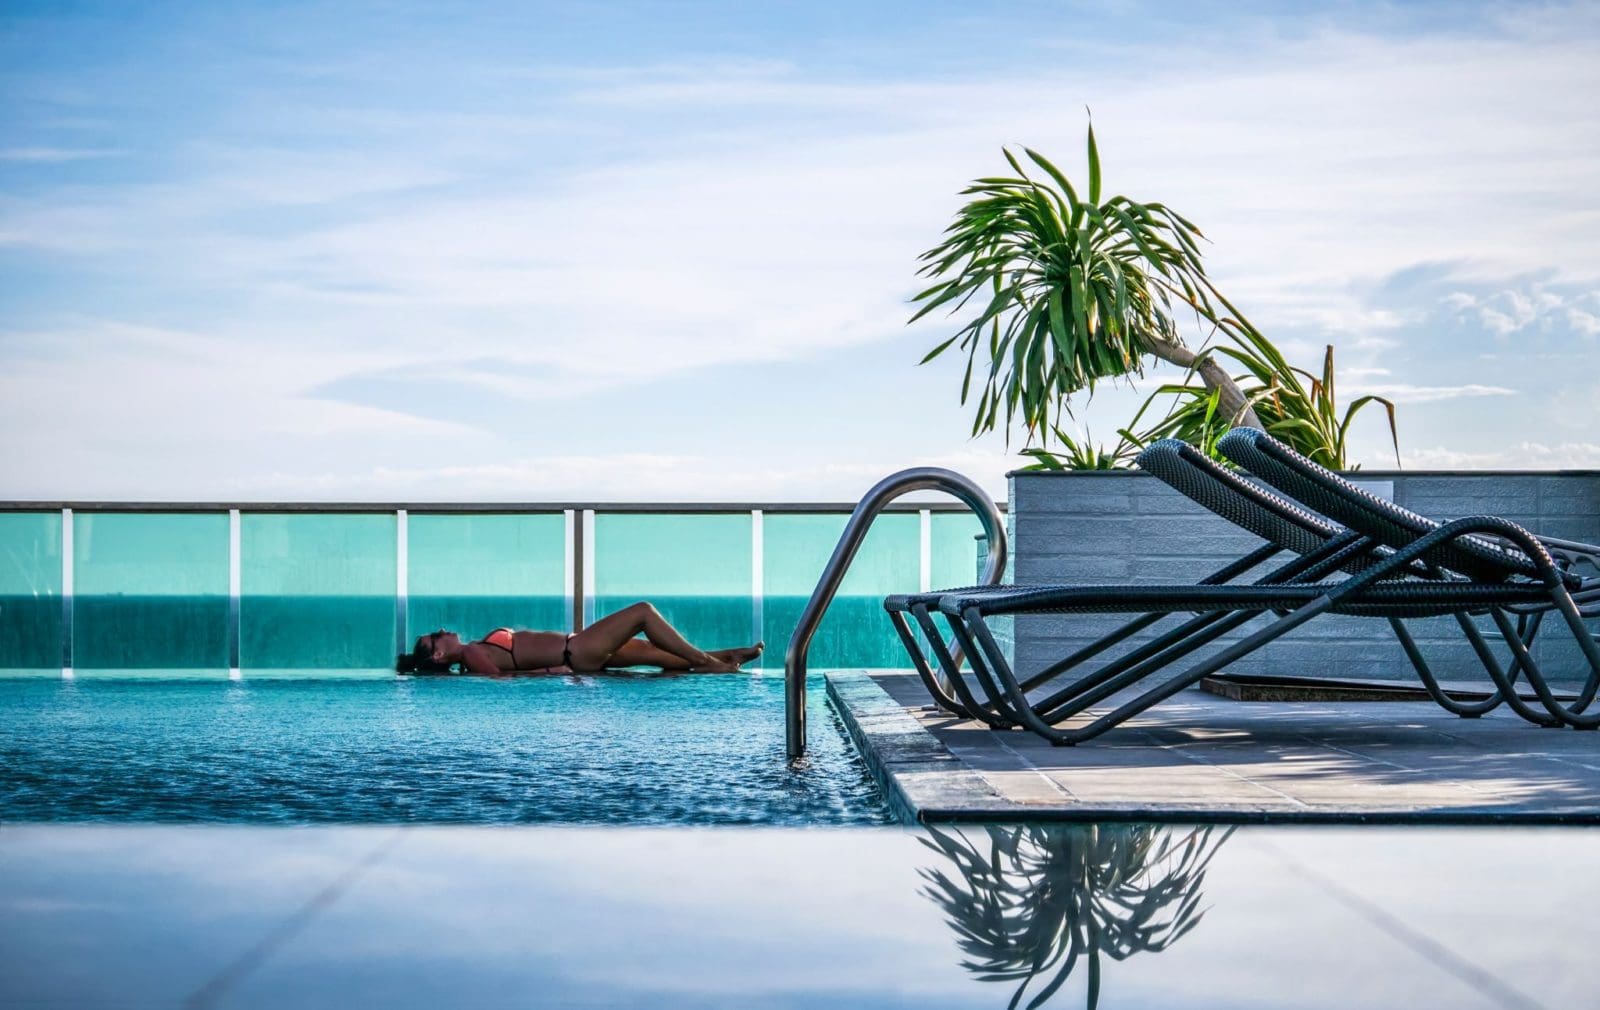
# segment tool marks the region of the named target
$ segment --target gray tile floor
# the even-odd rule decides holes
[[[513,827],[0,826],[0,1006],[260,1008],[647,1007],[656,1010],[847,1007],[975,1010],[1029,1002],[1059,980],[1048,1008],[1088,1006],[1091,984],[1101,1007],[1447,1008],[1591,1007],[1600,972],[1593,955],[1593,910],[1600,895],[1600,846],[1591,828],[1451,828],[1024,825],[953,825],[934,829],[653,829]]]
[[[920,682],[910,673],[830,674],[830,693],[901,814],[927,821],[982,818],[1067,819],[1136,818],[1242,820],[1506,821],[1600,823],[1600,733],[1539,729],[1502,710],[1479,720],[1457,719],[1428,702],[1294,703],[1231,701],[1191,689],[1089,743],[1062,749],[1026,732],[997,732],[931,708]]]

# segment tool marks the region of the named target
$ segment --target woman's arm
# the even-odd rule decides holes
[[[463,647],[461,653],[462,661],[468,672],[476,674],[498,674],[504,672],[496,663],[493,654],[484,645],[473,643]]]

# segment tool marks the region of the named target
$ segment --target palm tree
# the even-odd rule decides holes
[[[1015,1010],[1037,979],[1044,981],[1025,1006],[1030,1010],[1040,1007],[1061,988],[1081,960],[1087,959],[1087,1006],[1092,1010],[1099,1004],[1102,954],[1120,962],[1142,951],[1164,951],[1200,922],[1201,889],[1209,862],[1234,829],[1216,835],[1213,828],[1175,829],[1149,825],[988,826],[976,843],[960,832],[933,829],[923,843],[955,865],[954,875],[936,867],[919,870],[928,883],[921,892],[942,907],[965,955],[963,967],[985,981],[1018,982],[1007,1008]]]
[[[922,303],[912,322],[944,306],[955,315],[981,293],[985,307],[924,357],[924,364],[956,344],[968,354],[961,402],[968,402],[979,353],[987,356],[987,375],[980,379],[973,435],[995,428],[1003,408],[1007,432],[1019,416],[1030,438],[1045,442],[1069,397],[1105,378],[1141,374],[1146,355],[1192,370],[1218,397],[1220,412],[1234,423],[1260,427],[1253,406],[1214,355],[1185,347],[1172,318],[1174,302],[1186,306],[1211,325],[1226,329],[1243,321],[1206,277],[1197,242],[1204,237],[1194,224],[1160,203],[1138,203],[1120,194],[1101,200],[1101,168],[1092,125],[1088,129],[1088,185],[1084,200],[1059,168],[1027,147],[1023,152],[1046,178],[1034,179],[1010,150],[1002,151],[1016,176],[976,179],[961,195],[974,197],[959,210],[942,243],[922,255],[920,274],[936,281],[912,300]]]

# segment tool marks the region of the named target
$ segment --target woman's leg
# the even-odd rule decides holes
[[[733,669],[733,664],[722,662],[687,642],[648,602],[640,602],[606,616],[573,636],[569,646],[574,668],[591,670],[602,669],[615,653],[638,634],[643,633],[651,645],[680,659],[691,669]]]
[[[690,667],[689,662],[681,657],[661,649],[641,639],[630,639],[622,644],[607,661],[607,667],[652,666],[668,671],[687,671]]]
[[[682,658],[639,639],[630,639],[622,644],[607,661],[607,665],[613,667],[638,666],[654,666],[666,671],[684,671],[690,669],[690,664]],[[737,665],[752,661],[762,653],[765,644],[759,643],[752,647],[708,651],[708,655],[719,662]]]

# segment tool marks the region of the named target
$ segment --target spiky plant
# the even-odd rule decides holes
[[[1140,447],[1123,435],[1109,448],[1093,440],[1091,433],[1086,430],[1080,440],[1057,427],[1052,430],[1059,448],[1055,452],[1038,446],[1022,449],[1020,454],[1031,458],[1033,462],[1021,468],[1026,471],[1100,471],[1127,468]]]
[[[1341,412],[1335,393],[1334,348],[1327,345],[1320,376],[1289,364],[1271,343],[1258,339],[1243,346],[1218,346],[1216,351],[1240,363],[1246,371],[1236,378],[1265,430],[1309,458],[1332,470],[1356,469],[1347,452],[1350,425],[1364,408],[1375,403],[1384,406],[1398,465],[1399,461],[1395,406],[1388,398],[1371,394],[1355,398]],[[1192,381],[1164,385],[1151,394],[1122,436],[1140,446],[1159,438],[1179,438],[1220,460],[1215,442],[1231,426],[1219,410],[1216,392]],[[1169,395],[1175,398],[1165,418],[1147,431],[1136,431],[1140,419],[1158,399]]]
[[[1023,152],[1043,178],[1034,178],[1009,149],[1002,152],[1016,175],[978,179],[962,192],[971,199],[958,211],[942,242],[922,255],[919,273],[935,282],[912,299],[921,304],[912,322],[944,307],[955,316],[980,295],[982,308],[922,359],[925,364],[955,345],[967,355],[961,402],[969,402],[975,370],[980,375],[972,434],[993,430],[1003,415],[1007,434],[1019,419],[1032,439],[1045,443],[1069,397],[1105,378],[1141,374],[1148,355],[1194,371],[1207,387],[1218,391],[1221,410],[1236,423],[1257,424],[1249,402],[1213,356],[1196,354],[1182,343],[1172,317],[1173,303],[1187,306],[1216,324],[1218,296],[1205,273],[1197,242],[1204,237],[1194,224],[1161,203],[1140,203],[1118,194],[1103,200],[1100,159],[1091,123],[1087,137],[1088,175],[1084,199],[1058,167],[1030,148]]]

